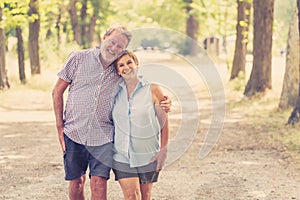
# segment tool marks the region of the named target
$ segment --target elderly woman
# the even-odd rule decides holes
[[[126,51],[123,55],[116,60],[114,64],[118,74],[123,77],[123,81],[120,85],[120,90],[116,97],[113,110],[113,119],[115,128],[114,145],[115,153],[113,157],[114,161],[113,168],[115,175],[115,179],[118,180],[123,192],[125,199],[137,199],[150,200],[152,187],[153,182],[157,182],[159,172],[164,165],[167,154],[167,147],[169,135],[168,118],[167,113],[160,108],[159,102],[165,98],[161,90],[158,85],[150,83],[138,76],[137,72],[139,63],[135,53]]]

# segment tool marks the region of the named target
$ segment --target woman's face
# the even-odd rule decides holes
[[[126,79],[134,78],[137,77],[137,69],[138,67],[134,61],[133,58],[128,55],[125,55],[121,57],[117,64],[117,70],[119,75]]]

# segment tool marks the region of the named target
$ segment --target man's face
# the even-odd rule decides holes
[[[112,62],[119,57],[128,44],[128,40],[127,39],[124,35],[117,31],[113,31],[109,36],[104,37],[100,50],[101,54],[102,57],[105,62]]]

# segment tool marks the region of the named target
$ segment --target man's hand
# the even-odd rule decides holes
[[[162,109],[166,112],[170,112],[171,111],[171,107],[172,103],[170,98],[168,96],[164,96],[164,100],[160,101],[160,105]]]
[[[58,132],[58,136],[62,151],[64,153],[66,150],[65,142],[64,137],[64,128],[62,127],[58,128],[57,127]]]

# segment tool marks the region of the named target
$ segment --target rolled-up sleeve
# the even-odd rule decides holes
[[[76,52],[72,52],[69,56],[62,69],[60,72],[58,72],[57,76],[67,82],[70,83],[71,83],[73,79],[74,81],[76,68],[77,67],[77,63],[78,61]]]

